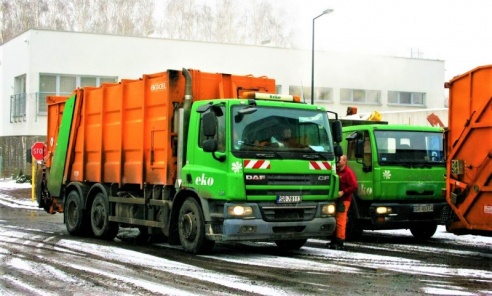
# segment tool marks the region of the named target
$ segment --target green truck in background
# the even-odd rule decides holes
[[[439,224],[443,224],[442,215],[446,202],[442,192],[445,185],[445,162],[443,152],[443,129],[438,127],[407,125],[395,125],[380,123],[346,121],[342,120],[343,130],[343,138],[342,147],[348,158],[348,165],[354,172],[357,178],[359,186],[358,192],[354,197],[348,215],[347,238],[355,238],[361,235],[364,230],[409,229],[414,237],[421,239],[427,239],[433,236]]]

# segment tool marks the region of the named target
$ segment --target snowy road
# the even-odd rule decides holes
[[[13,200],[0,189],[0,295],[240,295],[479,295],[492,295],[492,238],[473,236],[457,236],[448,233],[440,227],[434,238],[425,243],[416,243],[409,231],[389,231],[367,232],[360,241],[347,243],[349,251],[333,251],[325,248],[326,240],[310,240],[300,251],[280,253],[273,244],[263,243],[219,244],[212,255],[194,256],[184,253],[180,248],[164,244],[137,244],[133,239],[139,230],[121,228],[117,239],[111,242],[70,236],[66,231],[61,214],[50,215],[33,207],[29,199]]]

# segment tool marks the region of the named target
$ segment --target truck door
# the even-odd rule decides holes
[[[217,107],[209,110],[203,113],[195,113],[200,120],[192,120],[190,125],[187,149],[187,162],[183,168],[187,175],[187,179],[192,182],[192,187],[196,189],[200,196],[207,198],[214,198],[223,197],[227,190],[226,185],[226,172],[228,160],[226,156],[226,115],[223,107]]]
[[[358,191],[358,195],[367,198],[372,197],[374,188],[374,167],[372,141],[370,133],[366,130],[359,130],[351,133],[347,137],[348,142],[347,145],[347,157],[350,167],[356,175],[359,187]]]

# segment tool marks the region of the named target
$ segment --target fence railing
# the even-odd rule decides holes
[[[25,93],[21,93],[19,94],[11,95],[10,100],[10,121],[11,123],[15,122],[26,121],[26,100],[27,94]]]

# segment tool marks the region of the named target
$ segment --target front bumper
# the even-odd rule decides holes
[[[223,228],[223,232],[220,236],[220,240],[225,241],[266,241],[287,240],[298,239],[321,238],[326,238],[330,236],[335,229],[335,220],[332,216],[327,218],[316,218],[308,222],[266,222],[260,219],[248,220],[230,219],[224,221]]]
[[[218,241],[267,241],[288,240],[318,238],[327,238],[334,232],[336,224],[334,216],[327,216],[321,215],[321,208],[324,203],[309,202],[296,205],[277,205],[270,203],[262,203],[262,204],[250,203],[246,204],[253,209],[252,217],[238,218],[228,216],[225,210],[223,218],[219,221],[212,222],[206,225],[206,235],[208,239]],[[226,208],[233,204],[227,204],[223,207]]]
[[[396,229],[407,228],[416,224],[425,223],[429,223],[444,224],[443,211],[447,203],[445,202],[430,203],[407,203],[403,204],[399,203],[380,203],[372,204],[369,209],[369,213],[371,218],[372,228],[379,229]],[[382,207],[388,208],[392,211],[383,214],[377,213],[377,209]]]

